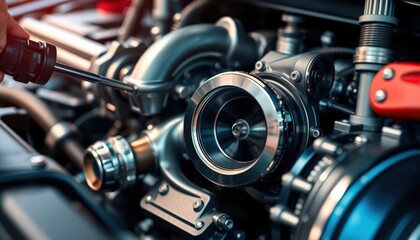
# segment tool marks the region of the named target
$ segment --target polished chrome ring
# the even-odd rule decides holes
[[[193,95],[186,112],[184,124],[185,143],[192,160],[198,170],[207,178],[218,185],[230,187],[242,187],[253,183],[263,178],[275,168],[285,148],[286,140],[286,124],[285,120],[286,110],[279,95],[263,80],[250,74],[239,72],[226,72],[213,77],[200,86]]]

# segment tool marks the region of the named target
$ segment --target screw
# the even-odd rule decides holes
[[[36,155],[38,156],[34,156],[30,158],[30,162],[32,166],[37,167],[44,167],[46,164],[46,159],[45,157],[41,155]]]
[[[199,199],[195,201],[194,200],[193,207],[194,211],[198,212],[199,211],[203,208],[204,204],[205,203],[201,200]]]
[[[169,189],[168,185],[165,183],[164,183],[160,185],[158,191],[161,195],[166,195],[168,193]]]
[[[189,88],[187,86],[183,85],[177,85],[175,88],[175,92],[179,98],[184,99],[188,97],[190,93]]]
[[[295,70],[295,71],[292,72],[291,75],[290,74],[292,80],[297,82],[300,81],[301,77],[301,76],[300,72]]]
[[[394,72],[392,68],[385,68],[383,71],[383,78],[386,80],[391,80],[394,76]]]
[[[172,18],[173,18],[173,21],[176,22],[181,20],[182,16],[182,14],[180,13],[175,13]]]
[[[223,223],[223,227],[225,231],[228,231],[232,229],[234,225],[234,223],[232,219],[228,219]]]
[[[359,146],[364,145],[368,142],[368,138],[366,136],[362,135],[359,135],[355,137],[354,142],[355,144]]]
[[[161,28],[157,27],[159,26],[155,26],[151,28],[150,32],[153,36],[157,36],[157,35],[161,34]]]
[[[152,196],[148,195],[146,198],[146,203],[151,203],[152,201]]]
[[[215,223],[217,228],[222,231],[226,231],[225,232],[229,231],[233,228],[234,224],[233,220],[231,219],[229,215],[223,213],[221,214],[220,214],[213,216],[213,222]]]
[[[195,228],[198,229],[202,229],[204,226],[204,222],[203,221],[199,221],[195,223]]]
[[[259,71],[265,71],[266,69],[266,65],[265,63],[261,61],[257,61],[255,65],[255,69]]]
[[[310,134],[313,138],[317,138],[321,136],[322,132],[322,130],[320,128],[316,127],[312,127],[310,130]]]
[[[379,90],[375,92],[375,101],[379,103],[384,102],[382,101],[386,101],[385,100],[387,96],[386,97],[386,92],[383,90]]]

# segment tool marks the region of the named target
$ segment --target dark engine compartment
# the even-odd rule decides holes
[[[58,62],[137,86],[138,93],[130,93],[56,74],[43,86],[17,83],[7,76],[0,88],[0,239],[322,239],[420,239],[420,233],[420,155],[420,100],[417,93],[420,89],[420,27],[419,2],[386,0],[334,1],[167,0],[7,1],[10,13],[34,39],[57,45]]]

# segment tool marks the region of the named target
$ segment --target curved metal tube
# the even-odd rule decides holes
[[[220,56],[222,61],[233,64],[236,68],[240,67],[242,69],[252,68],[257,58],[257,47],[255,41],[250,37],[246,33],[239,22],[231,18],[225,17],[218,21],[216,25],[202,24],[186,27],[166,35],[159,41],[155,43],[145,52],[137,63],[130,78],[125,81],[141,86],[156,86],[154,93],[142,94],[130,98],[130,102],[133,110],[139,112],[144,115],[153,115],[159,113],[166,104],[167,91],[172,88],[174,84],[171,80],[171,76],[177,68],[189,59],[198,55],[202,57],[211,56]]]
[[[164,178],[174,186],[177,186],[183,189],[198,196],[202,195],[202,191],[194,184],[187,179],[182,172],[180,164],[180,160],[184,152],[186,152],[183,139],[183,116],[177,116],[161,125],[157,126],[151,130],[146,131],[142,133],[148,137],[155,155],[156,161],[159,165],[159,169],[164,176]]]

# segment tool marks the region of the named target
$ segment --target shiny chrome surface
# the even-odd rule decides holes
[[[185,120],[185,137],[186,145],[192,155],[192,160],[196,167],[205,177],[219,185],[233,187],[244,186],[256,182],[273,170],[278,162],[277,156],[281,155],[284,150],[284,143],[286,139],[286,130],[285,109],[276,93],[262,80],[252,75],[238,72],[228,72],[216,76],[208,80],[194,93],[191,103],[188,108]]]
[[[136,168],[136,160],[133,152],[128,142],[120,136],[110,138],[106,141],[101,141],[97,142],[88,148],[86,151],[84,159],[84,170],[86,177],[86,181],[90,188],[96,191],[103,189],[110,190],[115,190],[119,188],[123,189],[132,186],[135,182],[137,177]]]

